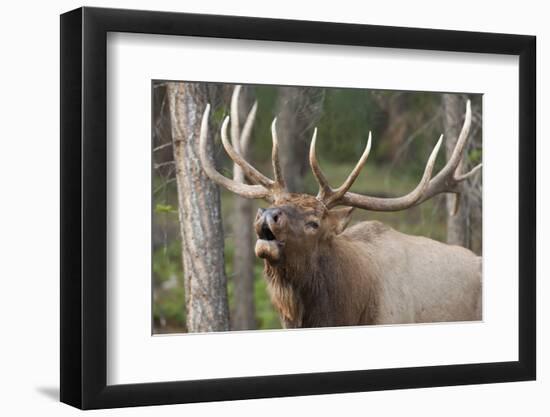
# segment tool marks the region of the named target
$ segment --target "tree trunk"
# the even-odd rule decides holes
[[[203,83],[169,83],[167,87],[171,118],[173,148],[178,192],[178,209],[182,247],[186,309],[187,332],[229,331],[229,317],[226,278],[224,270],[224,244],[221,215],[219,190],[208,178],[201,168],[199,157],[199,139],[202,114],[209,99],[211,90]],[[212,150],[212,137],[208,137],[209,146]]]
[[[398,92],[375,92],[373,95],[384,116],[384,128],[380,134],[379,143],[384,144],[383,152],[378,154],[379,159],[383,161],[395,161],[399,150],[404,143],[410,126],[410,114],[408,111],[408,105],[405,94]]]
[[[256,328],[254,293],[254,258],[253,235],[254,201],[235,195],[234,200],[233,230],[234,244],[234,257],[233,261],[234,269],[234,307],[231,318],[232,330],[252,330]],[[240,126],[243,126],[252,103],[252,96],[249,88],[243,88],[240,94],[239,109]],[[245,181],[242,169],[235,163],[233,169],[233,178],[240,183]],[[250,140],[246,143],[241,143],[241,153],[247,160],[249,156]]]
[[[466,247],[470,247],[469,224],[469,206],[468,201],[469,197],[468,193],[462,192],[459,199],[455,194],[446,194],[446,202],[448,215],[447,220],[447,243]],[[458,94],[443,94],[442,98],[444,110],[444,125],[446,156],[447,160],[449,160],[453,151],[463,123],[465,108],[465,102]],[[462,172],[463,161],[461,161],[458,170]],[[459,186],[463,189],[463,183]]]
[[[280,157],[283,174],[289,192],[303,192],[303,181],[308,165],[308,149],[313,129],[320,116],[324,99],[324,90],[320,88],[306,87],[280,87],[277,102],[277,109],[278,113],[277,128],[280,147]]]

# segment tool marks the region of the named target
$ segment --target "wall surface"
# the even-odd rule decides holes
[[[2,11],[1,112],[2,117],[0,177],[3,201],[0,211],[2,301],[0,305],[2,340],[0,347],[1,415],[24,415],[38,412],[42,415],[75,415],[78,411],[58,402],[59,289],[59,13],[81,6],[79,2],[64,0],[55,2],[11,2],[4,4]],[[550,155],[550,147],[540,139],[549,133],[549,123],[540,116],[548,109],[549,83],[541,74],[549,73],[550,33],[543,2],[534,1],[487,3],[467,0],[451,4],[439,1],[356,2],[345,0],[334,2],[303,2],[280,0],[276,2],[204,0],[195,2],[167,1],[89,1],[86,5],[236,15],[243,15],[390,25],[530,34],[538,36],[538,53],[539,225],[538,345],[539,353],[538,378],[536,382],[307,397],[100,411],[93,415],[220,415],[295,415],[302,413],[321,415],[371,415],[474,416],[487,414],[503,416],[523,414],[533,416],[549,415],[550,363],[544,352],[549,352],[550,334],[550,306],[542,301],[550,296],[550,285],[545,278],[550,272],[550,260],[542,258],[550,249],[550,221],[539,214],[550,211],[550,192],[542,193],[544,184],[550,179],[550,165],[540,166]]]

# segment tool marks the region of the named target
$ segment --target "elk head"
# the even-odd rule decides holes
[[[271,126],[273,179],[269,178],[257,170],[241,156],[240,145],[246,143],[249,139],[256,112],[256,103],[250,110],[241,133],[237,108],[240,86],[233,91],[231,110],[231,142],[228,138],[229,115],[224,119],[221,129],[221,138],[225,150],[250,183],[239,182],[221,175],[215,168],[207,150],[208,124],[210,105],[206,106],[202,119],[200,141],[200,158],[204,170],[211,180],[240,196],[252,199],[264,199],[272,205],[266,209],[259,209],[254,223],[258,239],[255,248],[255,254],[273,265],[298,253],[311,253],[316,247],[340,234],[348,224],[353,207],[376,211],[398,211],[417,205],[439,193],[459,193],[459,183],[480,170],[481,164],[465,174],[457,173],[471,123],[471,102],[467,101],[465,121],[451,157],[442,170],[432,179],[432,173],[443,135],[439,139],[429,157],[422,177],[415,189],[402,197],[390,198],[381,198],[354,193],[349,191],[367,160],[371,147],[372,136],[370,131],[364,152],[355,167],[341,186],[334,188],[330,186],[317,161],[316,150],[317,129],[315,128],[311,142],[309,160],[314,175],[319,185],[318,195],[288,193],[281,170],[275,117]],[[340,205],[348,207],[335,208]]]

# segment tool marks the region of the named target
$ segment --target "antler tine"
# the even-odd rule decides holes
[[[231,121],[231,146],[226,139],[227,137],[225,119],[221,130],[222,138],[222,142],[226,151],[236,165],[234,169],[234,179],[240,182],[244,181],[243,175],[247,177],[252,183],[261,184],[269,188],[273,186],[273,181],[261,173],[245,160],[243,150],[247,149],[257,109],[257,103],[254,104],[247,116],[242,132],[240,131],[239,112],[239,99],[242,86],[238,84],[233,90],[230,107]]]
[[[208,103],[204,112],[201,124],[199,143],[199,155],[203,169],[209,178],[217,184],[226,188],[230,191],[243,197],[252,199],[261,198],[272,201],[270,190],[261,185],[250,185],[236,182],[220,174],[215,168],[212,160],[207,151],[208,126],[210,109],[210,105]]]
[[[248,115],[242,130],[240,140],[241,149],[247,149],[250,141],[251,135],[252,130],[256,115],[257,111],[257,107],[258,103],[257,104],[257,100],[253,105]]]
[[[309,155],[310,163],[313,173],[316,178],[320,188],[317,197],[320,200],[328,207],[329,207],[339,200],[351,187],[365,164],[371,150],[372,134],[370,131],[365,149],[361,157],[350,174],[341,186],[334,191],[330,186],[317,161],[316,152],[317,128],[315,128],[311,142]]]
[[[331,188],[317,161],[316,152],[317,126],[315,127],[312,138],[310,146],[309,156],[309,160],[312,171],[319,185],[319,191],[316,199],[323,201],[332,192]]]
[[[465,118],[464,123],[451,156],[447,163],[436,176],[432,178],[426,191],[418,203],[423,202],[437,194],[445,192],[459,194],[460,190],[459,184],[463,181],[475,175],[481,168],[483,164],[479,164],[468,172],[463,174],[459,174],[460,164],[467,141],[471,124],[471,102],[467,99]]]
[[[340,204],[376,211],[399,211],[410,207],[416,204],[423,196],[428,187],[438,153],[442,143],[443,135],[441,135],[429,157],[422,177],[419,183],[415,189],[406,195],[401,197],[393,198],[381,198],[362,195],[350,192],[346,192],[339,200],[333,202],[333,205]]]
[[[344,182],[338,189],[334,190],[334,194],[330,198],[330,200],[337,200],[341,198],[351,187],[355,181],[366,162],[369,155],[371,149],[372,133],[369,131],[368,139],[367,144],[363,153],[361,157],[354,168],[350,174]],[[328,201],[328,206],[332,202]]]
[[[278,138],[276,130],[276,126],[277,118],[275,117],[273,121],[271,126],[272,140],[273,145],[272,146],[272,161],[274,176],[275,183],[279,189],[283,190],[287,188],[283,177],[279,159],[279,145]]]
[[[257,170],[251,165],[242,157],[240,153],[237,153],[229,141],[227,137],[227,128],[230,118],[229,116],[226,116],[222,124],[221,131],[221,135],[222,143],[227,153],[234,162],[239,166],[240,166],[247,178],[256,184],[260,184],[267,188],[271,188],[274,184],[272,180],[265,176]]]
[[[454,169],[454,178],[457,182],[461,182],[475,175],[482,167],[482,163],[478,164],[468,172],[463,174],[458,174],[457,170],[458,171],[460,164],[461,157],[465,147],[469,133],[471,125],[471,104],[470,100],[467,100],[465,120],[464,124],[457,141],[457,144],[449,162],[450,166],[452,161]]]
[[[475,175],[482,167],[482,163],[480,163],[473,168],[467,173],[459,175],[458,175],[455,177],[456,181],[460,182],[465,180]]]
[[[239,99],[242,86],[237,84],[234,89],[231,100],[231,108],[230,112],[231,116],[231,142],[236,152],[243,154],[243,150],[247,148],[250,138],[257,111],[257,101],[255,101],[246,118],[242,131],[240,130],[239,113]]]
[[[242,86],[237,84],[234,89],[232,95],[230,107],[231,123],[231,142],[233,147],[237,153],[242,154],[240,139],[240,126],[238,106],[239,106],[239,97]]]
[[[454,149],[450,159],[446,165],[449,166],[449,169],[454,171],[459,166],[469,133],[471,125],[471,102],[468,98],[466,105],[466,110],[464,123],[458,138]]]

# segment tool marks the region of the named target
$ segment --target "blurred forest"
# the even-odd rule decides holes
[[[321,165],[332,185],[340,184],[347,176],[363,152],[369,130],[373,132],[373,147],[367,163],[351,191],[377,196],[390,197],[406,194],[415,187],[421,177],[427,158],[441,133],[445,133],[445,147],[451,150],[463,120],[466,99],[472,100],[472,127],[463,163],[464,172],[482,161],[482,95],[333,88],[254,86],[244,86],[241,95],[242,116],[257,101],[257,116],[250,140],[241,150],[256,168],[271,176],[271,122],[277,115],[283,171],[290,190],[316,195],[318,189],[307,160],[307,153],[314,126],[318,127],[317,150]],[[233,85],[210,83],[173,83],[155,80],[152,85],[153,103],[152,121],[153,175],[153,333],[187,332],[185,285],[183,266],[175,156],[173,111],[177,101],[170,99],[171,84],[200,87],[212,106],[210,119],[214,158],[219,171],[228,177],[239,178],[221,144],[220,127],[223,117],[229,113]],[[228,307],[232,330],[271,329],[281,328],[278,316],[271,304],[262,273],[264,263],[253,255],[252,222],[258,207],[267,207],[265,202],[253,200],[242,201],[224,189],[220,189],[221,212]],[[482,246],[481,225],[481,174],[467,180],[457,216],[448,214],[454,203],[454,196],[440,195],[418,206],[399,212],[371,212],[355,209],[352,222],[377,219],[402,232],[462,245],[481,255]],[[447,157],[443,150],[439,155],[434,176]],[[199,119],[202,115],[203,107],[197,110]]]

